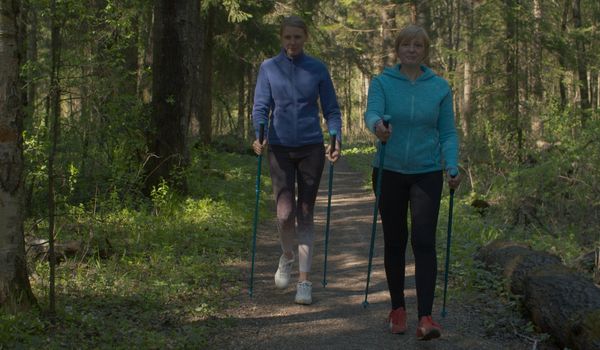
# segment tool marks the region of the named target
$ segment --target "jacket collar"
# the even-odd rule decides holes
[[[280,54],[278,55],[278,59],[283,60],[287,60],[288,62],[297,63],[295,64],[302,62],[306,57],[306,55],[303,50],[299,55],[290,58],[287,55],[284,48],[281,48]]]

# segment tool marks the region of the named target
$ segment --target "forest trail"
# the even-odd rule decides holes
[[[383,243],[381,227],[378,227],[371,279],[368,308],[363,308],[374,200],[372,192],[364,188],[363,178],[359,173],[352,170],[342,158],[335,166],[334,176],[327,272],[328,285],[324,288],[321,283],[323,278],[324,232],[326,213],[329,163],[326,163],[315,210],[316,238],[311,279],[313,283],[313,305],[307,306],[294,304],[295,282],[284,290],[277,290],[272,279],[281,253],[274,221],[262,223],[259,228],[255,270],[254,297],[249,298],[245,287],[239,297],[240,306],[227,311],[227,316],[235,320],[235,325],[214,337],[210,345],[216,349],[397,349],[484,349],[488,350],[531,349],[532,343],[515,335],[500,339],[486,338],[483,323],[472,305],[463,305],[451,298],[446,302],[448,314],[444,320],[440,316],[442,297],[437,291],[433,313],[434,319],[440,322],[443,328],[441,339],[425,342],[416,340],[416,293],[414,287],[414,265],[412,261],[407,262],[407,292],[408,332],[403,335],[390,334],[385,321],[390,307],[383,263]],[[292,276],[292,283],[297,280],[297,259]],[[438,287],[443,285],[443,271],[438,274]],[[249,275],[250,263],[242,267]],[[438,264],[443,270],[443,260]]]

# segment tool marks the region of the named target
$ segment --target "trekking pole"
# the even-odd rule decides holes
[[[326,217],[325,236],[324,259],[323,281],[322,282],[323,287],[326,287],[327,283],[326,277],[327,271],[327,262],[328,242],[329,236],[330,214],[331,209],[332,187],[334,167],[334,163],[330,161],[329,174],[328,193],[328,197]],[[336,144],[337,135],[336,131],[332,130],[329,132],[331,141],[330,142],[330,157],[335,150]]]
[[[376,232],[377,225],[377,221],[379,202],[381,191],[381,186],[383,169],[385,154],[386,142],[381,141],[379,166],[377,176],[375,206],[374,204],[372,227],[372,231],[370,243],[369,259],[368,264],[368,271],[365,292],[365,298],[362,304],[365,309],[369,304],[367,300],[370,280],[370,276],[372,267],[372,262]],[[383,126],[387,129],[389,122],[389,116],[385,115],[383,117]]]
[[[452,227],[453,209],[453,203],[455,190],[451,188],[450,191],[449,207],[448,216],[447,241],[446,250],[445,273],[444,282],[443,303],[441,315],[444,319],[447,314],[446,308],[447,287],[448,283],[449,269],[450,256],[451,238]],[[453,178],[457,176],[457,173],[455,169],[450,170],[450,176]]]
[[[257,227],[259,212],[260,186],[261,182],[260,178],[261,174],[262,158],[262,153],[257,156],[257,169],[256,186],[255,184],[256,191],[255,214],[254,213],[253,230],[252,253],[251,273],[249,285],[249,296],[252,297],[253,295],[254,265],[255,263],[256,241],[257,231]],[[260,121],[259,132],[259,143],[262,145],[264,138],[264,133],[265,123]]]

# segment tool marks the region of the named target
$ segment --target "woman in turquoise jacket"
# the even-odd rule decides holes
[[[418,323],[416,334],[419,339],[425,340],[440,337],[442,327],[431,318],[437,268],[435,238],[444,174],[451,188],[456,188],[461,180],[458,174],[458,140],[455,128],[451,87],[448,83],[423,64],[429,52],[429,38],[424,29],[415,25],[409,25],[400,32],[394,48],[401,64],[385,68],[383,72],[372,79],[369,90],[367,109],[364,116],[366,124],[381,142],[387,142],[383,170],[379,163],[381,145],[373,161],[373,187],[375,189],[378,171],[383,171],[379,207],[384,234],[384,262],[392,306],[388,321],[392,333],[403,333],[407,330],[404,294],[405,266],[405,255],[408,238],[408,208],[411,214],[411,244],[415,259],[415,275],[418,304]],[[383,122],[384,114],[389,121],[387,129]]]

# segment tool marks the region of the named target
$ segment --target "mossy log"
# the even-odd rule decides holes
[[[525,245],[516,243],[501,241],[495,241],[480,249],[476,257],[489,269],[500,269],[508,284],[507,288],[513,293],[523,296],[523,303],[533,323],[542,331],[552,335],[560,346],[573,349],[590,350],[600,350],[600,289],[591,281],[574,270],[565,266],[557,256],[548,253],[536,251]]]

